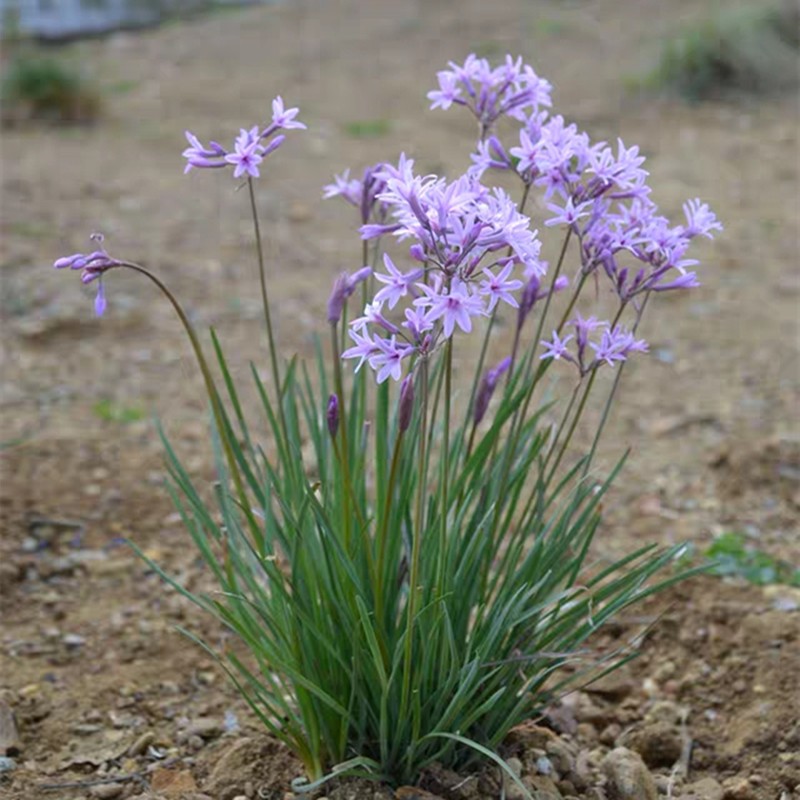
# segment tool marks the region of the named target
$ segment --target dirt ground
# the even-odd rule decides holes
[[[797,565],[800,561],[800,453],[798,352],[798,107],[795,98],[690,106],[631,92],[632,79],[653,63],[661,37],[708,9],[704,0],[493,0],[341,0],[335,3],[295,0],[72,45],[67,50],[105,90],[105,116],[92,128],[15,128],[2,134],[2,492],[0,496],[0,702],[15,711],[21,741],[9,751],[17,767],[0,775],[0,798],[153,797],[284,797],[300,768],[266,736],[205,655],[173,629],[176,622],[219,642],[224,635],[160,583],[121,541],[128,537],[189,583],[203,578],[162,484],[162,452],[151,419],[158,416],[194,474],[210,477],[204,395],[179,327],[164,303],[132,276],[113,274],[108,281],[109,308],[103,320],[93,318],[91,294],[49,265],[58,256],[87,249],[89,232],[104,231],[110,252],[151,265],[183,297],[199,327],[216,326],[238,371],[259,358],[260,319],[245,199],[227,174],[182,174],[183,130],[190,129],[204,139],[222,137],[267,118],[271,98],[280,93],[308,125],[269,160],[257,190],[270,242],[270,281],[285,351],[308,352],[335,273],[360,266],[355,213],[341,202],[321,201],[321,188],[335,173],[409,153],[423,170],[455,175],[467,165],[474,129],[464,113],[426,110],[437,69],[474,51],[492,58],[518,53],[554,84],[555,108],[597,138],[639,143],[648,159],[655,201],[676,216],[685,198],[702,196],[725,224],[724,235],[700,248],[702,289],[660,301],[644,325],[653,353],[630,369],[604,444],[608,462],[629,446],[633,454],[611,497],[596,555],[603,559],[643,542],[689,541],[702,551],[721,532],[742,532],[753,546]],[[642,752],[664,796],[710,798],[736,799],[800,798],[800,609],[797,590],[703,577],[687,583],[621,620],[606,636],[621,638],[654,620],[640,659],[606,687],[575,694],[536,724],[554,729],[569,752],[553,797],[604,797],[603,780],[573,776],[582,757],[590,775],[609,749],[620,743]],[[447,797],[500,797],[496,782],[479,795],[432,775],[425,788]],[[669,743],[641,745],[666,715]],[[330,796],[378,797],[377,790],[341,787]],[[546,735],[532,726],[522,765]],[[539,749],[556,763],[551,740]]]

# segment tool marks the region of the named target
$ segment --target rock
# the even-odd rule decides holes
[[[205,718],[201,717],[196,719],[188,725],[184,733],[187,738],[197,736],[204,740],[209,740],[220,736],[224,731],[224,727],[222,722],[213,718]]]
[[[603,762],[603,768],[607,778],[607,789],[610,800],[657,800],[657,789],[653,778],[640,756],[636,753],[624,747],[618,747],[608,753]]]
[[[661,721],[646,724],[623,737],[622,744],[636,751],[642,758],[649,768],[670,767],[680,758],[682,749],[682,740],[680,731],[673,725]]]
[[[155,742],[155,734],[151,731],[147,731],[137,738],[128,750],[128,756],[135,757],[144,754],[147,750],[147,748]]]
[[[680,722],[686,715],[685,710],[675,703],[669,700],[662,700],[657,702],[649,709],[645,715],[645,722],[651,723],[662,722],[673,724]]]
[[[62,643],[69,649],[76,649],[82,647],[86,642],[85,638],[77,634],[65,634],[62,639]]]
[[[158,767],[152,774],[150,783],[151,789],[155,792],[163,794],[166,798],[176,798],[186,792],[191,792],[197,790],[197,786],[191,773],[187,770],[176,770]]]
[[[585,689],[586,693],[598,695],[610,700],[617,701],[624,699],[634,691],[635,685],[628,669],[623,666],[614,670],[588,685]]]
[[[685,798],[693,800],[722,800],[723,796],[723,787],[713,778],[707,777],[694,782],[684,787],[683,792]]]
[[[758,800],[758,796],[750,782],[747,778],[739,777],[735,777],[726,780],[723,784],[723,792],[722,796],[723,800]]]
[[[533,776],[525,781],[532,791],[533,797],[537,800],[562,800],[563,796],[555,783],[550,777],[544,776]]]
[[[94,786],[89,789],[89,794],[94,798],[98,798],[101,800],[111,800],[120,796],[123,792],[125,788],[124,784],[120,783],[108,783]]]
[[[523,800],[526,794],[525,790],[511,776],[507,770],[502,770],[502,776],[503,786],[505,795],[508,800]],[[517,757],[511,757],[506,760],[506,766],[517,778],[521,780],[522,772],[522,763]]]
[[[4,701],[0,699],[0,755],[11,756],[18,755],[22,749],[14,714],[10,706]]]
[[[4,756],[0,756],[0,774],[7,773],[12,771],[17,767],[16,761],[12,758]]]

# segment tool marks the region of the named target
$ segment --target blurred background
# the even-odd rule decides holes
[[[162,451],[151,419],[158,417],[196,475],[211,478],[205,396],[181,330],[166,304],[133,275],[112,273],[105,282],[110,305],[102,321],[93,317],[92,290],[50,266],[56,257],[90,249],[89,233],[103,231],[110,253],[152,267],[182,298],[199,328],[216,327],[238,374],[245,376],[250,358],[267,369],[246,198],[226,171],[183,175],[184,129],[220,142],[270,118],[270,100],[280,93],[310,129],[295,133],[264,164],[256,192],[268,243],[270,284],[284,353],[310,353],[334,275],[361,266],[356,211],[339,200],[322,201],[322,188],[338,173],[409,154],[420,170],[455,177],[467,167],[477,131],[466,111],[429,111],[425,93],[436,86],[435,72],[473,52],[492,61],[519,54],[554,85],[554,110],[599,140],[641,145],[657,204],[677,221],[686,198],[708,201],[726,228],[716,241],[697,244],[702,288],[654,302],[642,329],[652,351],[629,369],[602,451],[609,464],[630,446],[634,450],[608,507],[598,555],[622,552],[635,543],[690,541],[701,555],[721,540],[744,573],[757,555],[785,583],[799,561],[800,441],[797,422],[798,376],[798,7],[797,2],[673,0],[358,0],[240,3],[205,0],[2,0],[2,238],[0,256],[2,330],[0,552],[0,689],[46,694],[42,676],[49,673],[73,701],[70,712],[53,700],[35,757],[49,766],[93,694],[106,692],[112,706],[123,683],[143,687],[197,672],[195,650],[168,630],[164,616],[189,614],[118,542],[129,536],[168,566],[191,577],[194,563],[162,482]],[[542,207],[527,207],[552,259],[559,245],[542,226]],[[85,640],[71,649],[63,641],[69,633]]]

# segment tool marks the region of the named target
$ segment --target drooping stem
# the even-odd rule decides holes
[[[121,261],[114,265],[130,269],[144,276],[151,281],[171,304],[188,337],[205,384],[216,426],[217,427],[240,504],[250,526],[255,530],[261,530],[250,507],[244,485],[228,435],[222,402],[197,334],[187,315],[175,296],[162,280],[149,270],[134,262]]]

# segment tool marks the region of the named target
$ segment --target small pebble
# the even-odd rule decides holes
[[[100,800],[111,800],[120,796],[124,790],[125,786],[121,783],[110,783],[93,786],[89,789],[89,793],[91,796]]]
[[[67,647],[71,649],[76,649],[82,646],[86,643],[86,639],[78,634],[65,634],[62,639],[62,643]]]
[[[17,765],[15,760],[9,757],[3,756],[0,759],[0,774],[13,771]]]

